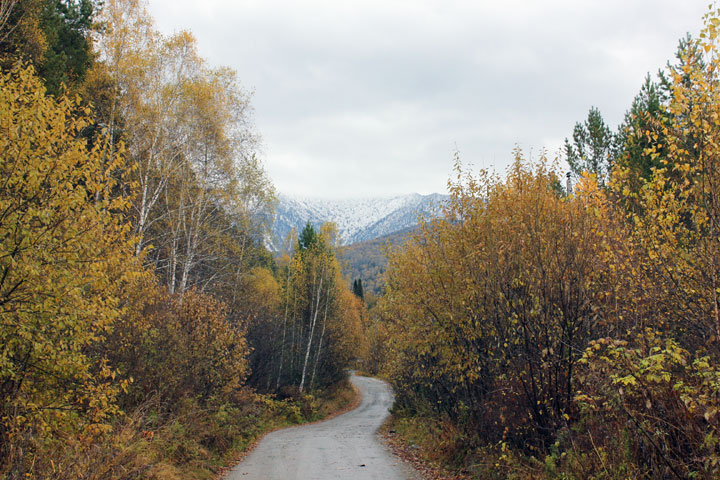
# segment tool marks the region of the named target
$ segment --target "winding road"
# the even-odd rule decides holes
[[[267,435],[245,459],[228,473],[225,480],[333,480],[337,479],[358,480],[372,479],[383,480],[412,480],[420,478],[412,469],[390,453],[381,443],[377,430],[387,417],[393,401],[393,395],[389,386],[381,380],[353,375],[350,380],[360,391],[362,398],[360,406],[351,411],[324,422],[290,428],[273,432]]]

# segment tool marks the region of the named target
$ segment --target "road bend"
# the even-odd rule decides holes
[[[226,475],[226,480],[331,480],[339,479],[360,480],[370,479],[385,480],[415,480],[420,478],[411,468],[389,452],[382,443],[377,431],[388,416],[393,400],[393,394],[388,384],[378,379],[352,375],[351,380],[363,396],[361,404],[355,409],[327,421],[275,431],[265,436],[251,453]]]

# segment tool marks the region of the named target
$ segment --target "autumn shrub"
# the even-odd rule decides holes
[[[607,268],[600,260],[602,220],[589,196],[563,197],[553,187],[558,175],[544,158],[533,165],[517,152],[516,161],[504,181],[484,173],[476,177],[459,172],[457,182],[450,185],[451,197],[443,218],[421,224],[420,231],[390,258],[387,293],[380,303],[383,319],[389,326],[391,351],[388,370],[398,393],[398,406],[419,412],[428,408],[465,426],[476,435],[491,441],[512,440],[519,449],[545,448],[554,441],[555,432],[572,407],[576,364],[599,323],[597,285],[603,282]]]
[[[186,398],[195,399],[202,405],[213,403],[221,404],[232,399],[242,385],[248,373],[248,347],[243,325],[232,321],[224,305],[213,297],[199,292],[189,291],[182,295],[170,296],[152,288],[147,291],[149,296],[142,299],[140,314],[137,319],[128,318],[118,326],[117,335],[109,337],[111,347],[118,344],[129,345],[127,349],[117,350],[112,356],[114,362],[123,368],[122,373],[133,380],[127,394],[122,397],[124,404],[131,407],[154,397],[159,407],[172,413]]]
[[[717,415],[720,404],[720,370],[708,357],[694,356],[671,339],[663,339],[654,331],[646,330],[631,344],[625,340],[600,339],[593,342],[584,354],[582,374],[577,397],[580,421],[577,426],[583,429],[575,438],[572,449],[590,452],[589,462],[582,466],[582,474],[598,475],[605,471],[612,471],[639,478],[716,478],[720,471],[720,420]]]
[[[581,380],[576,398],[580,410],[574,444],[567,452],[587,452],[587,462],[575,462],[577,472],[649,478],[714,478],[718,476],[718,372],[720,325],[718,292],[720,237],[718,226],[720,219],[720,165],[718,161],[719,105],[717,38],[720,12],[711,9],[700,39],[693,47],[706,53],[706,57],[686,56],[683,69],[672,73],[672,96],[667,106],[668,117],[646,131],[647,147],[642,153],[656,163],[651,178],[635,191],[628,188],[628,168],[617,168],[610,186],[610,197],[635,206],[626,216],[632,232],[626,239],[633,253],[622,262],[606,257],[611,266],[623,266],[612,274],[625,287],[619,303],[625,305],[609,316],[627,329],[597,340],[584,354]],[[608,312],[614,305],[607,301],[603,308]]]
[[[115,419],[112,429],[90,435],[70,431],[58,432],[40,437],[35,437],[32,447],[36,454],[32,462],[26,465],[22,476],[16,471],[4,472],[4,478],[12,479],[19,478],[41,478],[56,479],[109,480],[142,479],[151,478],[150,474],[153,464],[157,462],[156,458],[148,452],[148,440],[144,437],[141,423],[137,422],[138,418]],[[15,448],[26,448],[21,440],[14,443]]]
[[[234,462],[239,454],[265,432],[272,429],[320,419],[345,406],[353,396],[349,385],[341,385],[336,389],[320,392],[313,396],[305,395],[303,400],[278,400],[266,395],[260,395],[246,387],[238,389],[221,403],[215,400],[202,404],[195,398],[185,397],[174,405],[171,411],[155,397],[114,418],[111,429],[92,435],[78,435],[73,432],[47,437],[36,447],[41,454],[27,472],[34,478],[45,478],[97,480],[214,478],[223,467]]]
[[[369,313],[369,320],[365,331],[366,345],[362,355],[360,357],[360,369],[370,375],[380,375],[385,364],[387,364],[388,356],[388,345],[389,339],[386,326],[375,309],[371,309]]]
[[[116,372],[103,353],[96,348],[121,314],[120,287],[140,271],[131,255],[130,240],[120,214],[128,207],[127,199],[114,193],[123,161],[120,155],[109,161],[106,157],[107,138],[99,138],[91,147],[78,134],[91,122],[90,113],[77,98],[49,97],[31,68],[18,66],[0,74],[0,185],[0,411],[0,472],[10,476],[22,476],[36,462],[43,446],[70,435],[96,435],[110,428],[110,418],[118,412],[116,397],[127,382],[114,381]]]

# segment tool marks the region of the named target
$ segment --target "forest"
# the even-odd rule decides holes
[[[282,258],[274,258],[262,244],[275,201],[275,190],[256,153],[260,138],[253,125],[251,96],[231,69],[206,64],[190,31],[161,35],[141,0],[0,0],[0,274],[0,478],[115,479],[214,478],[265,430],[320,418],[353,399],[345,370],[358,355],[367,314],[363,303],[351,293],[337,263],[337,233],[331,223],[317,231],[309,225],[294,239]]]
[[[586,120],[577,123],[562,153],[572,171],[569,189],[560,163],[544,154],[531,159],[517,148],[513,164],[503,177],[488,171],[471,172],[457,159],[455,173],[447,185],[452,197],[441,218],[426,220],[406,244],[391,251],[384,293],[371,317],[378,328],[371,330],[370,365],[390,379],[397,393],[392,427],[408,443],[419,447],[426,460],[446,465],[462,478],[560,478],[565,479],[662,478],[718,478],[720,474],[720,55],[718,44],[720,11],[711,6],[699,36],[681,38],[677,55],[657,77],[648,77],[616,132],[606,125],[598,109],[591,108]]]
[[[271,254],[264,245],[277,194],[259,156],[261,138],[253,123],[252,96],[231,68],[211,66],[200,54],[191,31],[162,35],[141,0],[0,0],[0,297],[0,479],[214,479],[262,434],[278,427],[316,420],[349,404],[355,396],[347,381],[349,367],[388,380],[396,392],[390,429],[424,458],[456,478],[577,479],[720,478],[720,9],[710,7],[699,35],[681,38],[677,54],[656,76],[648,76],[617,130],[607,125],[597,107],[575,126],[557,158],[514,150],[512,166],[502,173],[467,168],[458,154],[448,188],[450,199],[439,218],[420,218],[420,225],[388,243],[385,259],[374,258],[366,270],[353,269],[378,243],[343,251],[333,223],[291,232],[280,255]]]

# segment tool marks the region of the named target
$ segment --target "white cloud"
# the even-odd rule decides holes
[[[244,85],[255,90],[256,123],[263,138],[266,166],[280,191],[306,195],[344,197],[398,193],[444,191],[456,145],[465,162],[502,169],[510,162],[515,143],[537,152],[546,147],[552,154],[593,105],[599,107],[608,122],[619,123],[648,71],[655,73],[674,54],[678,39],[687,32],[698,33],[706,1],[643,0],[579,1],[380,1],[358,0],[310,1],[150,0],[150,9],[163,32],[190,28],[197,36],[200,51],[212,64],[234,67]]]

